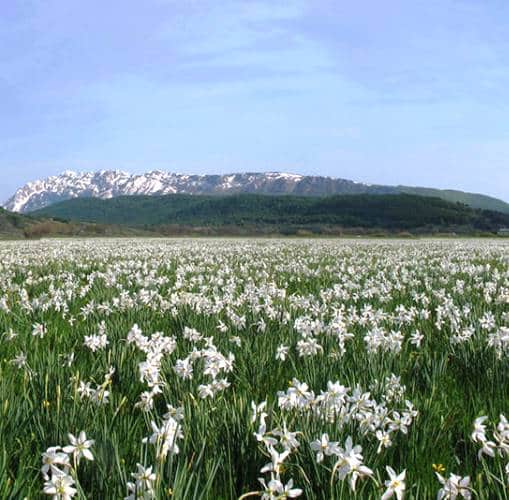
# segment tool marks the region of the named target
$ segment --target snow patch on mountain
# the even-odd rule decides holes
[[[251,193],[309,195],[321,195],[337,193],[353,193],[368,192],[368,185],[347,180],[328,177],[310,176],[280,172],[254,173],[237,173],[225,175],[196,175],[180,174],[155,170],[142,174],[131,174],[118,170],[105,170],[79,173],[71,170],[66,170],[60,175],[30,182],[18,190],[2,207],[15,212],[30,212],[64,200],[80,197],[96,197],[104,199],[125,195],[161,195],[177,193],[196,194],[218,194]]]

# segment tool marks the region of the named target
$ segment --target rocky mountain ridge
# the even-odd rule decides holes
[[[459,201],[477,208],[496,210],[509,213],[509,204],[492,197],[456,191],[445,191],[436,189],[373,185],[345,179],[320,176],[311,176],[279,172],[251,173],[236,173],[224,175],[189,175],[155,170],[142,174],[131,174],[117,170],[103,170],[96,172],[79,173],[72,171],[65,171],[60,175],[30,182],[16,191],[14,195],[3,204],[4,208],[13,212],[26,213],[41,209],[53,204],[70,199],[91,197],[106,199],[129,195],[159,195],[174,194],[219,195],[248,193],[280,195],[287,194],[306,196],[324,196],[338,194],[385,194],[408,193],[426,196],[437,196],[448,201]]]

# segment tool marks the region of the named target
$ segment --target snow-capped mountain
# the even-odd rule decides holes
[[[158,171],[153,171],[137,175],[115,170],[103,170],[98,172],[81,173],[66,171],[60,175],[30,182],[20,189],[2,206],[10,211],[27,213],[67,199],[82,197],[96,197],[105,199],[125,195],[159,195],[176,193],[203,194],[258,193],[273,194],[317,195],[356,193],[396,193],[396,188],[357,183],[353,181],[328,177],[310,176],[276,172],[262,173],[240,173],[225,175],[188,175]]]

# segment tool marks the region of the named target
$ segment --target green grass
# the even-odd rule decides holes
[[[300,446],[287,460],[282,476],[303,490],[303,498],[353,498],[347,482],[331,481],[333,456],[318,465],[308,444],[326,432],[343,446],[348,435],[363,448],[364,463],[374,471],[374,480],[365,479],[358,482],[357,498],[380,498],[388,464],[398,471],[407,469],[407,498],[433,498],[440,487],[431,464],[443,464],[447,474],[469,475],[477,498],[509,498],[503,467],[507,459],[477,458],[478,446],[469,439],[475,417],[488,414],[492,428],[501,413],[509,413],[509,363],[506,357],[499,359],[487,343],[487,332],[479,326],[485,312],[493,313],[498,329],[507,324],[508,303],[496,301],[509,286],[508,247],[499,241],[429,242],[391,242],[164,240],[83,240],[0,244],[0,299],[5,296],[9,311],[0,309],[0,333],[13,329],[18,335],[12,340],[0,338],[0,498],[42,498],[41,454],[50,446],[67,445],[67,434],[84,430],[94,442],[94,462],[81,462],[77,472],[83,498],[122,498],[137,463],[154,466],[158,476],[157,498],[166,498],[170,489],[174,498],[232,499],[259,489],[260,468],[269,461],[264,448],[253,437],[258,425],[251,423],[251,402],[267,401],[267,429],[285,425],[299,433]],[[420,413],[406,434],[395,433],[392,446],[378,454],[376,437],[362,434],[357,423],[326,422],[309,414],[279,409],[276,392],[285,391],[293,377],[307,383],[317,396],[331,380],[366,391],[394,372],[406,387],[405,396]],[[173,370],[176,360],[187,356],[194,345],[181,334],[186,326],[212,339],[219,352],[235,356],[233,371],[224,375],[232,385],[210,400],[198,396],[198,385],[208,382],[201,360],[195,363],[193,380],[181,380]],[[162,360],[161,372],[166,383],[150,414],[135,407],[147,385],[139,379],[138,365],[146,356],[125,338],[135,322],[146,336],[159,331],[176,338],[176,350]],[[321,332],[317,337],[324,353],[300,358],[295,347],[300,337],[294,321],[305,316],[330,324],[337,311],[342,309],[347,331],[354,335],[338,359],[338,340]],[[168,404],[184,407],[180,452],[158,463],[153,445],[141,443],[151,433],[150,420],[160,422]],[[400,353],[367,351],[364,338],[371,326],[355,319],[367,305],[388,315],[377,323],[388,331],[399,329],[405,337]],[[456,346],[449,341],[456,330],[447,320],[441,329],[437,328],[437,308],[452,302],[459,310],[469,305],[471,312],[459,317],[460,327],[471,326],[476,330],[472,339]],[[110,365],[114,367],[109,404],[100,407],[80,399],[77,390],[79,380],[101,384]],[[398,307],[424,309],[413,293],[426,298],[430,316],[401,324],[394,320]],[[109,344],[95,353],[83,345],[85,335],[95,334],[104,320]],[[89,303],[110,305],[112,312],[96,311],[84,318],[81,309]],[[26,353],[30,371],[16,368],[10,361],[21,351]],[[246,318],[246,327],[237,329],[227,314],[230,310]],[[409,343],[409,336],[417,329],[425,336],[420,349]],[[32,324],[43,323],[48,331],[43,338],[32,337]],[[286,361],[274,359],[278,345],[291,346]],[[384,392],[378,384],[370,396],[380,401]],[[75,362],[65,367],[63,356],[74,352]],[[267,330],[258,332],[256,324],[263,317]],[[65,315],[54,305],[63,302],[69,307]],[[457,280],[465,281],[463,294],[456,288]],[[217,329],[220,320],[228,326],[224,334]],[[153,293],[150,301],[138,300],[145,293]],[[235,335],[241,338],[240,347],[231,341]],[[403,402],[387,406],[405,408]],[[288,312],[287,323],[280,317]]]

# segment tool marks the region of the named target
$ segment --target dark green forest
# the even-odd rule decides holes
[[[496,232],[502,227],[509,226],[509,215],[494,211],[475,209],[460,203],[453,203],[437,198],[403,194],[373,195],[340,195],[325,197],[309,197],[244,194],[224,196],[212,196],[175,194],[162,196],[126,196],[103,200],[95,198],[79,198],[62,202],[32,213],[33,217],[48,217],[58,220],[123,225],[152,228],[171,225],[217,227],[231,226],[244,227],[273,227],[282,232],[291,227],[307,227],[318,233],[321,227],[331,226],[348,228],[377,229],[388,231],[475,231]]]

